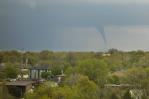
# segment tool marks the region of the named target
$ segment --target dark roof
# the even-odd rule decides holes
[[[25,86],[29,85],[33,83],[33,81],[17,81],[13,82],[9,82],[4,85],[8,86]]]
[[[49,65],[36,65],[38,66],[34,66],[29,69],[34,69],[38,70],[39,68],[39,70],[43,69],[47,69],[45,70],[49,69]]]

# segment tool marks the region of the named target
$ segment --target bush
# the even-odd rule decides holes
[[[51,72],[43,72],[41,75],[42,78],[46,79],[50,79],[52,75]]]

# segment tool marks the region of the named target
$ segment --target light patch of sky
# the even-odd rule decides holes
[[[128,51],[133,50],[148,50],[149,48],[148,44],[149,40],[148,38],[149,36],[149,26],[145,26],[139,25],[141,26],[110,26],[106,27],[105,32],[106,30],[108,43],[109,48],[116,48],[122,50]]]
[[[99,51],[103,50],[104,46],[103,39],[101,35],[95,27],[62,27],[64,28],[60,28],[56,29],[56,33],[60,34],[56,37],[59,42],[64,43],[61,45],[67,46],[67,48],[63,50],[84,51]]]

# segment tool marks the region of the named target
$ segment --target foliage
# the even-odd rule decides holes
[[[98,90],[98,86],[93,82],[89,80],[87,76],[80,76],[76,84],[70,87],[71,86],[66,85],[57,87],[53,87],[49,86],[46,84],[44,84],[40,86],[36,89],[34,93],[27,93],[26,95],[26,99],[43,99],[41,98],[46,99],[98,99],[98,92],[97,94]]]
[[[26,93],[25,98],[26,99],[50,99],[49,96],[49,92],[50,94],[51,90],[50,86],[46,86],[48,85],[45,83],[44,84],[35,89],[34,93]]]
[[[14,68],[16,67],[11,64],[7,64],[7,65],[4,70],[5,73],[7,78],[17,78],[18,73],[18,69],[16,68]]]
[[[53,75],[60,75],[62,72],[62,67],[60,66],[52,66],[54,67],[50,68]]]
[[[16,51],[0,51],[0,64],[2,63],[6,64],[5,68],[0,70],[0,80],[4,80],[6,78],[16,78],[19,71],[17,69],[22,63],[25,64],[27,58],[28,62],[28,67],[29,65],[33,66],[38,64],[41,65],[49,65],[51,72],[42,73],[42,77],[46,79],[53,75],[58,75],[62,73],[62,70],[66,75],[65,80],[57,87],[52,87],[44,84],[35,89],[34,93],[30,94],[27,94],[26,99],[100,99],[110,99],[115,98],[122,99],[128,95],[127,89],[121,88],[117,91],[118,87],[114,88],[113,87],[107,88],[104,86],[107,84],[111,84],[115,85],[122,84],[130,85],[130,89],[134,88],[142,91],[144,99],[149,97],[149,52],[139,51],[124,52],[116,49],[110,49],[107,53],[111,55],[105,57],[102,52],[54,52],[46,50],[39,52],[26,52],[24,53]]]
[[[87,76],[81,76],[79,79],[77,85],[76,83],[77,95],[78,95],[77,99],[98,99],[98,90],[99,90],[97,85],[92,81],[89,80]]]
[[[109,83],[114,84],[120,84],[120,80],[118,76],[114,75],[110,76],[109,75],[108,79],[107,79]]]
[[[107,76],[108,74],[108,70],[109,72],[107,65],[104,61],[95,59],[89,59],[91,60],[86,60],[82,61],[78,67],[77,68],[79,73],[85,75],[87,75],[88,76],[90,80],[92,80],[97,83],[97,84],[103,86],[106,81]]]
[[[50,71],[48,72],[42,72],[41,77],[45,79],[50,79],[52,75]]]

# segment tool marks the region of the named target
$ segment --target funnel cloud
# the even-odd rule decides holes
[[[98,29],[103,39],[105,47],[104,49],[107,50],[107,40],[106,35],[104,30],[104,26],[103,26]]]

